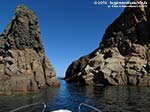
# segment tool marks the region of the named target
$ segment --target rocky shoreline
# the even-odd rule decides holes
[[[110,24],[106,30],[104,35],[102,41],[97,49],[91,53],[76,60],[71,63],[66,72],[65,80],[70,83],[75,82],[79,83],[83,85],[92,85],[96,84],[109,85],[123,85],[146,86],[150,86],[150,8],[148,0],[146,0],[148,4],[147,8],[142,6],[137,8],[133,8],[129,7],[125,8],[121,15],[111,24]]]
[[[136,8],[126,7],[119,17],[111,24],[107,28],[98,48],[92,52],[72,62],[67,69],[66,74],[64,79],[69,83],[76,83],[82,85],[94,85],[98,86],[105,85],[120,85],[124,86],[128,85],[137,86],[150,86],[150,8],[149,3],[147,7],[138,7]],[[15,15],[7,26],[4,31],[0,36],[0,95],[8,95],[12,93],[19,92],[23,93],[34,92],[39,90],[43,88],[60,85],[54,69],[48,58],[46,57],[44,49],[41,38],[40,31],[37,18],[33,11],[29,10],[25,5],[19,5],[15,11]],[[131,0],[136,1],[138,0]]]
[[[44,88],[50,86],[58,86],[59,84],[55,71],[47,57],[46,57],[42,43],[37,17],[35,16],[34,12],[30,10],[26,7],[22,5],[18,6],[15,11],[15,15],[7,26],[4,31],[0,36],[0,92],[2,93],[25,92],[36,91],[42,88]]]

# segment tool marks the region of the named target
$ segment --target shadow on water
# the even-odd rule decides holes
[[[16,108],[20,106],[29,104],[37,102],[45,102],[47,105],[46,111],[51,110],[49,111],[60,109],[66,109],[71,110],[74,112],[78,112],[78,107],[80,103],[85,103],[100,109],[103,112],[150,112],[150,91],[149,87],[129,87],[111,86],[107,87],[103,86],[99,86],[92,87],[94,86],[84,87],[80,87],[76,85],[67,84],[65,81],[61,80],[60,79],[61,85],[59,88],[51,88],[43,90],[38,94],[17,95],[13,96],[0,96],[0,112],[9,112],[9,110]],[[42,104],[40,104],[33,107],[19,111],[22,112],[41,112],[42,108]],[[95,112],[91,110],[83,106],[82,111],[85,112]]]

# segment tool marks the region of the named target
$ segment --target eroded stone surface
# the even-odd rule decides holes
[[[15,11],[15,15],[12,19],[12,20],[5,29],[3,33],[0,36],[0,91],[5,92],[16,92],[20,91],[23,92],[34,91],[44,87],[53,86],[59,85],[58,78],[57,80],[56,74],[51,64],[48,59],[45,55],[44,50],[41,39],[37,18],[33,12],[26,7],[22,5],[21,5],[17,7]]]
[[[114,85],[131,85],[146,86],[150,86],[150,51],[150,9],[149,2],[150,1],[146,0],[148,4],[148,7],[130,8],[126,8],[123,12],[113,23],[109,25],[103,37],[102,41],[97,49],[88,55],[82,57],[78,60],[74,61],[67,69],[65,78],[67,82],[77,82],[85,85],[86,84],[91,85],[95,84]],[[89,77],[91,78],[86,78]]]

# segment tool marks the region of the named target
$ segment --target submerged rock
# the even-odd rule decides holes
[[[56,74],[51,64],[48,59],[45,55],[44,50],[41,39],[37,18],[33,12],[24,6],[22,5],[21,5],[16,8],[15,12],[15,16],[13,17],[11,21],[0,36],[0,91],[3,92],[17,92],[19,91],[23,92],[34,91],[44,87],[52,86],[56,86],[59,85],[58,78],[57,80]]]
[[[68,82],[77,82],[81,84],[88,85],[98,84],[109,85],[129,85],[146,86],[150,86],[150,8],[149,4],[150,5],[148,0],[146,0],[148,6],[143,8],[143,4],[141,7],[135,8],[128,7],[124,9],[123,13],[110,25],[108,27],[103,37],[102,41],[97,49],[88,55],[82,57],[78,60],[74,61],[68,68],[66,72],[65,80]],[[138,0],[133,0],[136,1]]]

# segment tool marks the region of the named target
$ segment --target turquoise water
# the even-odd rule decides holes
[[[42,102],[45,102],[47,105],[46,111],[60,109],[68,109],[73,111],[74,112],[78,112],[78,105],[81,103],[85,103],[93,106],[98,108],[104,112],[150,112],[150,88],[148,87],[119,87],[115,86],[109,87],[79,87],[75,85],[71,85],[60,79],[61,85],[59,88],[50,88],[47,90],[40,91],[42,92],[38,94],[26,94],[22,95],[4,96],[0,96],[0,112],[8,112],[13,109],[19,107],[23,105],[26,105],[39,102],[37,103],[40,103],[36,105],[29,108],[23,109],[16,112],[41,112],[43,107]],[[84,112],[94,112],[87,108],[83,107],[82,110]]]

